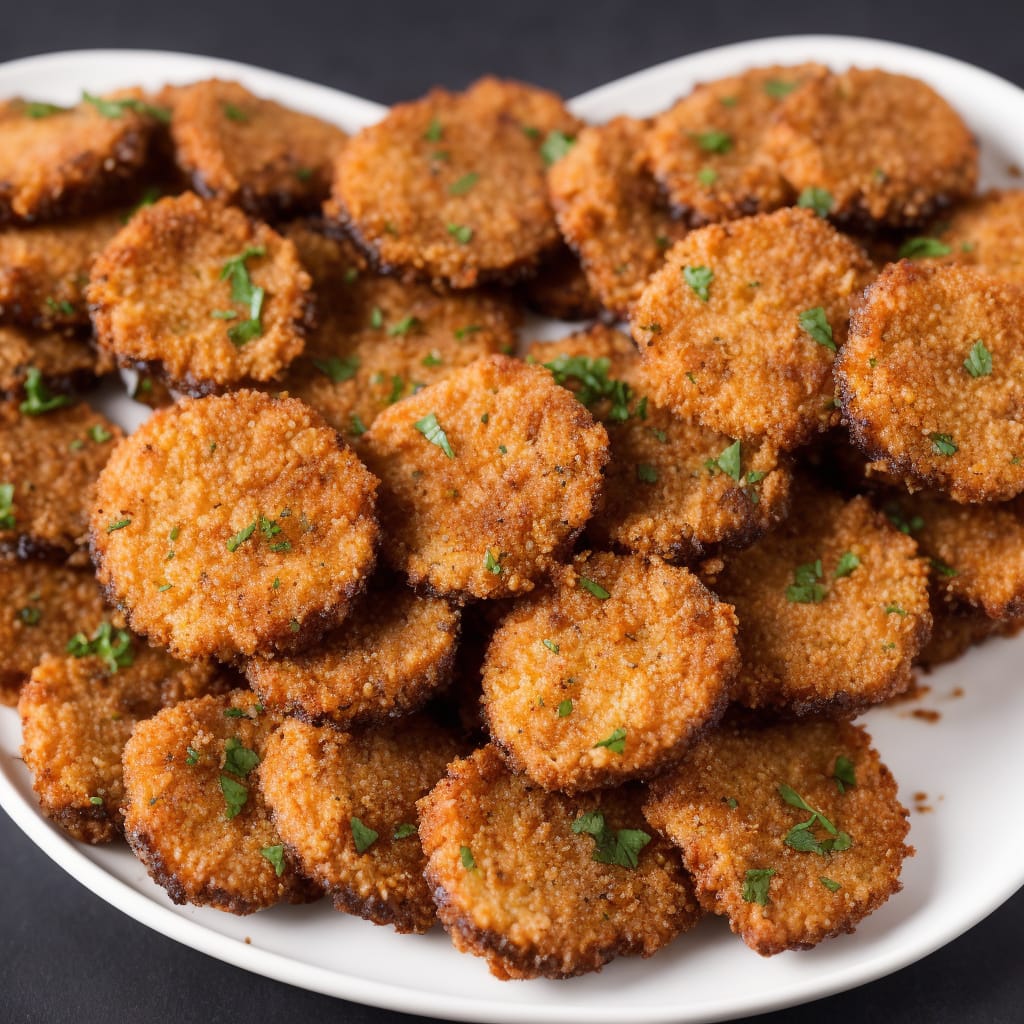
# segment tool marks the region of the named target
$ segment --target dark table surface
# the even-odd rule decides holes
[[[188,51],[238,59],[310,79],[386,103],[414,97],[436,83],[458,88],[485,71],[527,79],[571,95],[657,62],[715,45],[768,35],[831,31],[897,40],[952,54],[1024,85],[1024,7],[1004,1],[901,3],[897,0],[774,4],[761,0],[712,3],[525,0],[501,5],[455,3],[444,0],[403,4],[256,0],[228,5],[184,0],[167,5],[100,3],[21,4],[9,10],[0,33],[0,61],[48,51],[94,47],[140,47]],[[114,1021],[178,1024],[194,1022],[344,1021],[383,1024],[413,1019],[308,993],[224,965],[151,932],[93,896],[49,861],[0,812],[0,843],[5,867],[0,899],[0,1024],[89,1024]],[[798,1024],[820,1020],[995,1024],[1024,1021],[1024,975],[1018,928],[1024,905],[1023,891],[971,932],[925,960],[881,981],[827,1000],[762,1018],[768,1024]]]

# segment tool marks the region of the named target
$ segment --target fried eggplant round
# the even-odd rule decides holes
[[[77,389],[84,389],[96,383],[97,378],[114,370],[114,361],[107,355],[99,352],[88,342],[78,337],[52,331],[37,333],[18,327],[0,325],[0,396],[5,399],[27,397],[25,387],[32,381],[31,387],[53,398],[52,391],[64,393]]]
[[[1024,285],[1024,189],[994,191],[973,199],[957,208],[940,233],[941,244],[951,251],[946,255],[949,261],[973,268],[987,275]]]

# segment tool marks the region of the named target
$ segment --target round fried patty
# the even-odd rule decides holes
[[[0,397],[21,399],[25,398],[24,386],[33,370],[37,371],[44,390],[49,394],[54,391],[66,393],[76,388],[85,388],[95,383],[97,377],[111,372],[114,368],[113,360],[107,355],[99,352],[85,340],[75,336],[56,332],[35,333],[15,326],[0,326]]]

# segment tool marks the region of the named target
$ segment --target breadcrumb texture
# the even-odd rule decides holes
[[[435,692],[450,682],[459,631],[459,613],[441,599],[418,596],[403,585],[377,585],[357,604],[339,631],[329,636],[318,646],[289,657],[253,658],[244,667],[249,682],[266,706],[315,724],[329,723],[341,728],[374,723],[401,716],[422,706]]]
[[[644,809],[648,822],[680,847],[704,909],[729,918],[731,930],[764,957],[790,949],[808,949],[825,939],[854,931],[859,922],[902,888],[899,877],[904,859],[915,851],[904,843],[909,830],[908,813],[898,800],[896,784],[863,728],[849,723],[815,719],[763,728],[732,725],[710,734],[677,769],[658,780]],[[831,853],[799,852],[783,842],[793,827],[808,819],[808,812],[787,804],[777,790],[780,785],[790,786],[808,804],[853,839],[851,849]],[[772,870],[765,904],[743,899],[746,872]],[[834,774],[839,756],[851,760],[857,785],[838,788]],[[828,839],[828,833],[817,822],[810,831],[817,840]],[[823,878],[838,886],[834,893]]]
[[[10,516],[0,530],[0,550],[11,557],[45,557],[58,560],[73,558],[77,564],[87,564],[88,520],[94,482],[123,433],[119,427],[83,403],[32,416],[21,413],[16,402],[0,404],[0,482],[14,485]]]
[[[569,153],[550,168],[548,182],[560,230],[581,259],[588,284],[605,308],[624,318],[641,293],[650,275],[662,265],[666,249],[685,234],[686,226],[673,219],[658,188],[644,165],[643,143],[648,127],[646,121],[621,116],[602,125],[584,127]]]
[[[1020,285],[1024,285],[1024,190],[991,191],[983,196],[974,198],[958,207],[947,221],[940,240],[952,249],[947,260]]]
[[[968,128],[949,103],[919,79],[878,70],[853,68],[843,73],[812,77],[784,101],[766,138],[766,151],[776,159],[783,175],[798,192],[808,188],[823,189],[831,197],[829,213],[837,219],[865,225],[913,226],[926,221],[937,212],[972,194],[978,177],[978,145]]]
[[[609,828],[643,829],[639,790],[630,786],[576,799],[535,788],[524,777],[511,774],[494,748],[489,746],[451,764],[447,776],[420,803],[420,835],[427,858],[426,877],[437,903],[438,915],[457,949],[485,958],[492,973],[500,979],[565,978],[599,970],[616,956],[650,956],[696,923],[701,914],[676,851],[656,835],[640,852],[636,869],[594,861],[595,843],[591,834],[573,834],[572,825],[583,813],[601,810]],[[470,852],[472,867],[464,866],[462,848]]]
[[[361,592],[374,564],[378,531],[374,510],[377,481],[314,411],[295,399],[277,399],[249,390],[183,402],[158,412],[117,447],[100,478],[91,518],[91,548],[100,581],[127,611],[133,628],[186,659],[297,649],[313,642],[347,615],[352,598]]]
[[[156,649],[134,643],[131,664],[111,673],[105,661],[97,657],[44,657],[21,692],[18,709],[21,717],[23,741],[20,753],[33,776],[33,785],[43,812],[75,838],[89,844],[115,840],[123,828],[122,752],[135,724],[167,706],[228,688],[209,662],[185,664]]]
[[[487,77],[479,80],[462,94],[436,89],[417,101],[394,106],[382,120],[354,135],[337,162],[331,202],[326,207],[327,216],[343,221],[384,266],[417,277],[447,282],[456,287],[471,287],[491,278],[511,281],[536,267],[542,254],[556,247],[560,239],[547,194],[545,164],[540,149],[551,131],[574,137],[581,126],[555,94],[524,84]]]
[[[632,334],[641,351],[643,380],[652,400],[686,418],[735,438],[764,438],[783,451],[798,447],[837,421],[831,375],[834,352],[801,327],[801,315],[820,308],[831,330],[834,347],[845,343],[851,304],[874,274],[862,249],[809,210],[792,208],[694,231],[669,251],[665,264],[650,280],[631,317]],[[706,302],[685,277],[687,267],[692,275],[711,273]]]
[[[436,921],[435,908],[423,873],[426,861],[416,830],[416,801],[429,792],[461,749],[454,734],[423,716],[415,716],[377,730],[351,735],[290,720],[270,739],[260,781],[279,833],[306,875],[323,886],[339,911],[355,914],[377,924],[391,925],[399,932],[427,932]],[[355,845],[352,818],[378,836],[361,854]]]
[[[739,641],[743,662],[734,697],[750,708],[780,708],[799,715],[820,711],[849,714],[904,692],[911,683],[911,665],[931,633],[927,562],[919,558],[915,540],[895,529],[863,496],[848,501],[804,483],[794,494],[792,515],[777,529],[748,550],[729,558],[715,585],[716,592],[735,607],[740,624]],[[807,578],[797,578],[801,567]]]
[[[495,598],[528,591],[569,550],[599,501],[602,470],[608,458],[607,434],[577,399],[555,383],[546,369],[495,355],[464,368],[382,412],[365,438],[366,462],[383,483],[380,510],[386,557],[416,585],[424,585],[439,594]],[[417,427],[433,414],[453,454],[450,458]]]
[[[337,126],[255,95],[238,82],[213,79],[166,89],[161,97],[173,108],[171,131],[178,166],[190,177],[197,193],[239,205],[253,215],[271,219],[315,210],[330,191],[334,161],[343,148],[348,136]]]
[[[243,774],[230,770],[229,748],[237,744],[263,761],[270,736],[281,720],[257,709],[257,697],[248,691],[237,690],[222,696],[207,696],[183,702],[137,724],[125,748],[123,760],[125,835],[133,852],[175,904],[207,905],[237,914],[248,914],[281,902],[307,902],[316,890],[300,873],[288,850],[282,851],[284,870],[279,876],[272,862],[260,852],[283,845],[259,786],[260,765]],[[240,811],[230,819],[223,784],[244,787],[246,793]]]
[[[739,665],[735,614],[687,570],[636,557],[600,553],[578,557],[571,566],[555,571],[550,589],[540,590],[513,609],[491,639],[483,669],[483,707],[492,738],[512,766],[543,787],[574,793],[650,776],[676,761],[724,712]]]
[[[115,362],[107,355],[99,352],[84,339],[54,331],[35,333],[19,327],[0,325],[0,394],[5,398],[24,397],[23,387],[30,368],[38,369],[43,385],[51,392],[67,392],[76,388],[86,388],[95,383],[97,377],[112,372]]]
[[[962,503],[1008,500],[1024,490],[1024,422],[1019,413],[1024,400],[1024,289],[957,266],[926,266],[905,261],[887,268],[870,288],[852,323],[849,342],[837,362],[836,373],[844,415],[855,443],[872,459],[884,459],[890,471],[919,485],[930,485]],[[964,364],[979,340],[992,357],[990,371],[973,377]]]
[[[171,385],[186,393],[201,394],[248,382],[264,382],[280,377],[290,362],[303,351],[305,326],[311,310],[310,279],[299,261],[294,244],[239,210],[187,193],[141,208],[94,262],[87,292],[99,345],[115,355],[121,365],[159,372]],[[225,277],[225,265],[250,251],[244,264],[254,288],[264,289],[259,334],[244,342],[234,342],[228,332],[251,319],[251,305],[234,300],[232,281]]]

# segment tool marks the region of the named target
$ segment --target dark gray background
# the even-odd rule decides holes
[[[458,88],[485,71],[523,78],[571,95],[651,64],[710,46],[768,35],[809,32],[861,34],[911,43],[972,61],[1024,86],[1024,7],[1010,2],[832,2],[773,3],[762,0],[627,3],[518,0],[506,5],[420,0],[414,3],[241,0],[229,5],[185,0],[163,5],[135,3],[20,3],[4,0],[0,61],[55,50],[92,47],[146,47],[198,52],[251,62],[387,102],[414,97],[436,83]],[[0,1023],[85,1024],[114,1021],[172,1024],[288,1021],[396,1024],[409,1018],[295,990],[227,966],[154,934],[91,895],[41,855],[4,815],[0,813]],[[1018,915],[1024,915],[1023,891],[989,919],[952,945],[911,968],[857,991],[761,1019],[776,1024],[830,1021],[1007,1024],[1024,1020],[1024,978]]]

